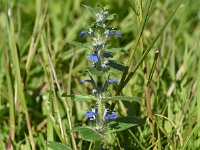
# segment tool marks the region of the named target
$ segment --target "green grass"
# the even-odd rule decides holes
[[[83,114],[90,108],[91,104],[87,102],[74,102],[69,98],[61,97],[62,93],[74,94],[90,92],[90,86],[78,84],[85,77],[79,71],[90,64],[85,56],[91,52],[85,48],[76,47],[67,44],[66,40],[72,40],[84,43],[88,40],[77,38],[80,31],[85,29],[92,19],[92,15],[80,4],[85,4],[93,7],[97,5],[97,1],[69,0],[65,1],[35,0],[28,2],[26,0],[12,1],[0,0],[0,7],[0,120],[0,149],[4,150],[8,146],[12,144],[14,149],[47,149],[47,141],[61,142],[73,149],[80,149],[87,150],[95,144],[82,140],[77,134],[73,134],[70,130],[83,124],[86,119]],[[171,0],[148,0],[142,1],[142,8],[134,6],[134,2],[140,3],[140,0],[130,1],[133,6],[133,10],[128,0],[118,1],[98,1],[104,4],[109,4],[112,12],[118,14],[118,18],[112,24],[118,27],[123,37],[120,41],[114,38],[109,43],[114,47],[124,47],[130,54],[118,54],[114,57],[119,60],[129,68],[123,78],[119,93],[126,96],[136,96],[141,98],[141,103],[118,102],[115,107],[119,116],[136,116],[145,120],[145,124],[109,136],[110,145],[115,149],[168,149],[193,150],[200,149],[200,81],[200,14],[200,0],[181,0],[177,1]],[[117,90],[113,87],[109,91],[114,96]],[[121,78],[123,74],[116,74],[117,79]],[[134,11],[139,12],[144,16],[138,16]],[[158,57],[154,56],[158,50]],[[146,67],[147,72],[142,71]],[[171,16],[175,9],[175,14]]]

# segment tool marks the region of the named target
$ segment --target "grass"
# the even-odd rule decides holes
[[[28,3],[24,0],[16,1],[1,0],[0,5],[0,117],[0,149],[4,150],[9,147],[16,149],[47,149],[47,141],[61,142],[73,149],[92,149],[93,143],[84,141],[76,134],[69,132],[72,128],[81,125],[86,119],[83,114],[89,109],[91,104],[87,102],[75,102],[68,98],[61,97],[62,93],[90,93],[90,86],[86,87],[79,84],[80,80],[84,77],[79,70],[89,65],[86,56],[89,50],[67,44],[66,40],[72,40],[86,43],[85,39],[77,38],[80,31],[86,29],[86,25],[91,23],[92,15],[81,4],[92,6],[98,5],[96,1],[69,0],[65,1],[35,0]],[[141,97],[141,103],[119,102],[114,105],[119,116],[136,116],[146,120],[144,125],[134,127],[129,130],[115,133],[109,137],[110,146],[114,149],[169,149],[192,150],[200,148],[200,104],[199,100],[200,80],[200,54],[199,50],[200,34],[200,1],[194,0],[165,1],[161,0],[148,0],[142,1],[142,6],[140,0],[130,1],[109,1],[105,0],[99,2],[111,5],[111,11],[118,14],[118,18],[112,24],[118,27],[123,37],[120,41],[116,38],[109,42],[114,47],[124,47],[130,54],[117,55],[116,58],[125,64],[128,68],[121,81],[120,89],[110,88],[110,93],[117,91],[123,95]],[[116,74],[117,79],[121,78],[123,74]]]

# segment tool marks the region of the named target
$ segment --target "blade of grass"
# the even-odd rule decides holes
[[[185,150],[187,147],[191,138],[192,138],[193,134],[197,133],[198,131],[199,133],[200,127],[200,122],[198,122],[195,127],[194,127],[192,131],[184,143],[183,148],[182,146],[182,150]]]
[[[68,83],[67,94],[71,94],[71,82],[72,72],[74,64],[76,57],[76,48],[75,48],[72,59],[70,65],[68,77]],[[67,109],[67,114],[68,118],[72,118],[72,100],[70,97],[66,99],[70,99],[66,102],[68,102],[68,105],[69,109]],[[77,147],[74,134],[73,132],[69,133],[71,134],[73,146],[74,150],[78,150]],[[69,124],[69,127],[71,131],[72,129],[72,125],[71,120],[68,120]]]
[[[144,14],[144,15],[143,19],[144,18],[141,23],[139,29],[137,36],[132,49],[131,49],[127,64],[126,65],[127,70],[125,70],[120,81],[120,84],[116,95],[120,95],[119,94],[124,87],[125,78],[126,77],[128,72],[130,69],[131,64],[133,60],[134,53],[139,43],[141,37],[143,33],[144,29],[145,26],[147,21],[150,14],[151,5],[153,0],[149,0],[147,4],[147,7],[145,8],[148,8],[144,10],[146,10]],[[141,15],[140,13],[139,15]]]
[[[6,78],[7,84],[8,90],[7,88],[8,92],[9,106],[9,111],[10,127],[10,136],[12,141],[15,141],[15,107],[14,98],[13,89],[12,84],[13,86],[11,79],[11,73],[10,62],[9,58],[8,53],[9,52],[5,51],[5,62]]]
[[[159,51],[156,51],[155,54],[154,61],[151,68],[149,75],[147,84],[149,85],[152,79],[154,71],[156,66],[157,60],[159,53]]]
[[[34,28],[32,37],[31,38],[31,43],[29,49],[28,55],[27,57],[26,68],[26,72],[28,73],[36,51],[36,49],[38,45],[42,31],[44,24],[48,8],[49,2],[49,0],[45,0],[45,4],[44,5],[44,1],[40,1],[40,3],[38,8],[37,15]]]
[[[31,124],[29,114],[27,109],[26,100],[23,88],[21,74],[20,68],[18,55],[17,50],[15,39],[15,32],[13,18],[12,14],[12,10],[10,7],[8,11],[7,26],[7,32],[9,43],[10,48],[11,58],[13,62],[13,65],[15,69],[16,80],[17,84],[18,95],[22,106],[22,109],[25,114],[27,126],[30,138],[30,139],[32,150],[35,150],[35,147],[33,135],[31,127]]]
[[[132,137],[136,142],[142,150],[146,150],[145,146],[144,148],[143,146],[141,142],[140,144],[140,142],[137,138],[132,132],[129,128],[128,130]]]
[[[142,56],[136,65],[133,71],[129,73],[129,74],[123,84],[124,85],[121,85],[120,91],[122,90],[132,77],[135,73],[145,58],[150,51],[153,47],[159,38],[163,33],[168,24],[175,14],[180,5],[180,0],[179,2],[176,6],[173,12],[171,13],[170,14],[168,18],[163,26],[160,30],[156,35],[155,37],[150,44],[147,49]]]
[[[145,9],[144,17],[142,18],[144,18],[141,23],[139,29],[137,36],[132,49],[131,49],[127,64],[126,63],[125,71],[123,73],[122,77],[120,81],[120,84],[117,90],[116,95],[119,95],[122,90],[126,84],[127,83],[123,83],[127,80],[126,79],[128,72],[130,69],[131,64],[133,60],[134,53],[139,43],[141,37],[143,33],[144,29],[145,26],[150,14],[151,5],[153,0],[149,0],[147,3],[147,7],[146,8],[148,9]],[[113,110],[115,106],[116,103],[114,101],[110,107],[111,110]],[[141,15],[143,14],[138,14]],[[138,11],[138,8],[137,9]]]

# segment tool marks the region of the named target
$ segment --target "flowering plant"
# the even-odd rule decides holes
[[[121,96],[115,96],[109,95],[108,88],[109,84],[113,84],[116,86],[120,85],[120,83],[116,78],[112,77],[112,72],[109,70],[118,70],[123,72],[125,68],[123,64],[113,59],[113,54],[116,52],[127,52],[122,48],[109,48],[107,41],[113,36],[117,36],[120,40],[123,36],[118,31],[116,27],[110,27],[109,23],[116,18],[116,14],[109,14],[109,6],[100,6],[99,5],[97,9],[93,9],[87,6],[84,6],[87,8],[94,14],[95,18],[95,22],[92,23],[92,25],[88,26],[88,30],[81,31],[78,37],[83,38],[87,36],[92,37],[92,41],[89,46],[81,43],[67,40],[67,42],[74,45],[81,47],[85,47],[91,50],[91,54],[87,55],[88,60],[92,62],[91,66],[82,70],[87,73],[87,79],[81,80],[80,84],[88,83],[92,85],[92,95],[62,95],[64,96],[71,97],[75,100],[79,99],[84,100],[89,99],[93,100],[94,104],[91,110],[87,110],[85,114],[91,124],[88,126],[83,126],[74,128],[73,131],[78,131],[83,139],[90,141],[96,141],[97,147],[102,146],[101,141],[105,140],[107,134],[127,129],[138,124],[138,120],[133,117],[117,117],[115,110],[110,107],[109,100],[116,100],[136,101],[135,97]]]

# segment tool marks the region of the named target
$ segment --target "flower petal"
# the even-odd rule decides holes
[[[118,85],[121,83],[115,78],[111,80],[109,78],[108,83],[116,83]]]
[[[94,54],[89,54],[88,56],[88,60],[91,60],[96,63],[97,61],[98,63],[98,52],[96,50]]]
[[[119,32],[115,31],[110,31],[108,35],[109,36],[115,35],[119,38],[122,38],[121,34]]]
[[[88,31],[81,31],[81,34],[80,32],[79,37],[83,37],[84,35],[88,34]]]
[[[108,112],[105,117],[106,120],[113,120],[117,118],[116,114],[113,110],[112,112]]]
[[[85,115],[86,117],[90,118],[94,117],[95,113],[91,111],[87,111]]]

